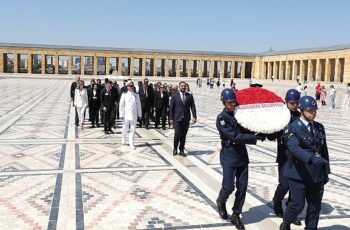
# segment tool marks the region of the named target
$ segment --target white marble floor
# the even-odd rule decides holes
[[[186,144],[187,158],[172,155],[173,130],[145,129],[137,128],[136,149],[131,151],[127,146],[121,145],[121,130],[119,122],[114,135],[105,135],[100,127],[92,129],[86,120],[86,129],[80,131],[74,125],[74,112],[69,96],[70,80],[11,79],[1,78],[0,83],[0,212],[0,229],[192,229],[196,228],[215,229],[233,229],[231,223],[221,220],[217,215],[215,202],[222,179],[219,157],[220,142],[215,126],[215,118],[222,108],[219,98],[221,89],[196,88],[195,84],[191,83],[198,114],[198,123],[190,127]],[[330,177],[330,182],[326,185],[320,221],[320,229],[350,229],[350,201],[349,197],[350,185],[350,121],[349,110],[337,107],[334,111],[322,106],[319,111],[317,119],[325,125],[330,153],[332,173]],[[254,146],[248,146],[250,161],[249,188],[243,214],[243,220],[247,229],[277,229],[282,220],[275,217],[271,208],[271,201],[277,182],[277,168],[275,163],[276,143],[266,141]],[[267,88],[282,94],[289,88],[277,82],[265,84]],[[238,87],[243,89],[248,83],[238,81]],[[292,229],[303,229],[294,225]],[[233,202],[230,198],[228,209]]]

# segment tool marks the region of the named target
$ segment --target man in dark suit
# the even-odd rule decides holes
[[[160,88],[159,92],[157,92],[155,93],[154,102],[154,109],[156,112],[155,128],[159,128],[158,127],[160,121],[160,118],[162,118],[162,129],[165,130],[166,121],[166,117],[167,111],[169,107],[169,97],[164,88],[164,85],[161,85]]]
[[[88,91],[89,110],[90,119],[92,124],[92,128],[94,128],[96,124],[99,128],[99,111],[101,103],[101,100],[100,91],[97,84],[93,84],[91,88],[93,89]]]
[[[172,96],[170,104],[170,109],[169,118],[172,125],[173,123],[175,130],[174,141],[174,145],[173,156],[177,155],[177,151],[178,145],[180,151],[179,155],[186,157],[186,155],[184,152],[186,137],[189,126],[189,124],[191,117],[191,111],[193,116],[192,124],[196,123],[197,118],[196,113],[195,103],[192,94],[186,92],[186,84],[183,80],[179,84],[180,91],[179,91]],[[180,146],[179,144],[180,141]]]
[[[112,128],[113,123],[112,125],[113,118],[111,116],[116,108],[115,105],[115,98],[116,98],[114,89],[113,91],[112,88],[112,83],[113,82],[109,81],[106,83],[106,87],[102,90],[101,95],[101,106],[104,113],[104,132],[107,134],[114,134],[114,133],[111,128]]]
[[[79,80],[80,82],[80,78],[78,75],[76,78],[76,81],[72,82],[70,92],[71,102],[72,100],[73,104],[74,106],[75,90],[77,88]],[[78,114],[76,108],[75,111],[75,125],[78,126],[79,126],[79,119]]]
[[[149,115],[152,108],[153,110],[153,99],[154,101],[153,91],[148,85],[148,79],[146,78],[142,86],[139,90],[139,95],[141,104],[142,114],[142,120],[140,120],[140,128],[142,125],[143,124],[147,130],[149,127]]]

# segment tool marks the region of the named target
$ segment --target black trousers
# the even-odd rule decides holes
[[[142,108],[142,119],[140,121],[140,126],[144,125],[146,127],[150,126],[149,125],[149,108]]]
[[[75,108],[75,125],[79,125],[79,118],[78,113],[76,107]]]
[[[161,118],[162,124],[162,128],[165,128],[166,124],[166,119],[167,109],[165,108],[156,108],[156,117],[155,124],[156,128],[158,126],[160,122],[160,118]]]
[[[104,113],[104,131],[111,131],[111,129],[113,125],[113,118],[114,120],[116,119],[112,116],[114,116],[115,110],[113,109],[109,109],[105,112]]]
[[[99,107],[93,106],[89,107],[90,122],[91,120],[92,125],[100,123],[99,122]]]
[[[188,131],[189,125],[190,120],[184,120],[184,119],[180,121],[175,121],[174,127],[175,131],[174,140],[174,148],[176,151],[179,145],[180,152],[181,150],[183,151],[185,147],[186,136]]]
[[[235,185],[237,189],[235,195],[235,199],[232,211],[238,214],[242,214],[242,209],[244,204],[247,190],[248,182],[248,165],[238,166],[240,167],[234,167],[230,165],[222,164],[223,170],[223,176],[222,187],[220,191],[218,199],[223,203],[227,203],[226,202],[231,194],[235,189]]]

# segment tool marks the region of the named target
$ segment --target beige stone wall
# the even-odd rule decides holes
[[[179,77],[180,73],[179,63],[185,59],[188,63],[186,67],[189,74],[193,68],[193,61],[199,61],[197,71],[201,72],[200,77],[203,70],[201,64],[204,61],[210,61],[210,77],[212,77],[214,72],[214,61],[219,62],[221,66],[220,73],[221,78],[224,74],[224,62],[232,62],[230,78],[234,76],[235,63],[242,62],[241,77],[244,78],[246,62],[252,62],[252,69],[251,74],[252,78],[264,79],[267,72],[267,79],[278,72],[281,79],[296,79],[297,75],[302,75],[301,79],[305,76],[310,80],[312,80],[309,75],[315,75],[317,79],[323,76],[322,80],[328,82],[333,81],[337,82],[340,81],[340,75],[343,74],[343,82],[350,82],[350,49],[344,50],[321,52],[305,53],[281,55],[256,57],[244,56],[222,56],[194,54],[158,53],[154,52],[150,53],[140,52],[125,52],[84,50],[36,48],[8,48],[0,47],[0,74],[4,69],[4,61],[3,56],[6,52],[14,54],[15,73],[18,73],[18,54],[28,54],[28,72],[31,73],[32,69],[32,60],[31,55],[36,54],[40,54],[42,59],[42,71],[45,72],[45,56],[50,55],[54,56],[55,74],[58,74],[58,56],[68,56],[68,74],[72,74],[72,56],[81,56],[81,68],[82,76],[84,73],[84,57],[90,56],[94,58],[93,63],[93,74],[97,75],[97,57],[106,57],[106,74],[109,74],[109,58],[118,58],[118,75],[122,75],[122,58],[128,58],[130,61],[129,65],[130,69],[130,76],[134,76],[134,59],[140,59],[142,64],[141,75],[145,75],[146,69],[146,59],[154,60],[153,74],[157,75],[157,60],[165,59],[165,60],[176,60],[176,76]],[[168,65],[165,61],[165,76],[168,76]],[[316,68],[313,68],[313,61],[315,61]],[[330,78],[334,75],[334,79]]]

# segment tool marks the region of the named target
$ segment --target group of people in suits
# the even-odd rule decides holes
[[[107,134],[114,134],[112,128],[116,128],[116,119],[120,119],[123,121],[122,136],[122,143],[125,144],[126,131],[130,129],[129,142],[130,148],[134,149],[133,141],[137,124],[141,127],[149,129],[151,121],[154,121],[154,128],[161,128],[165,131],[167,127],[173,127],[175,131],[173,156],[179,154],[180,156],[187,157],[184,151],[186,138],[191,118],[191,111],[193,117],[192,124],[196,123],[196,110],[194,100],[188,84],[183,81],[176,85],[158,82],[154,84],[150,84],[147,78],[135,85],[130,79],[124,80],[122,88],[118,85],[116,80],[110,81],[106,78],[104,84],[101,84],[101,79],[96,81],[92,78],[90,86],[85,86],[83,81],[77,76],[76,81],[71,84],[71,98],[76,111],[76,125],[80,125],[82,130],[87,107],[89,110],[89,118],[92,128],[99,127],[101,122],[104,126],[104,132]]]

